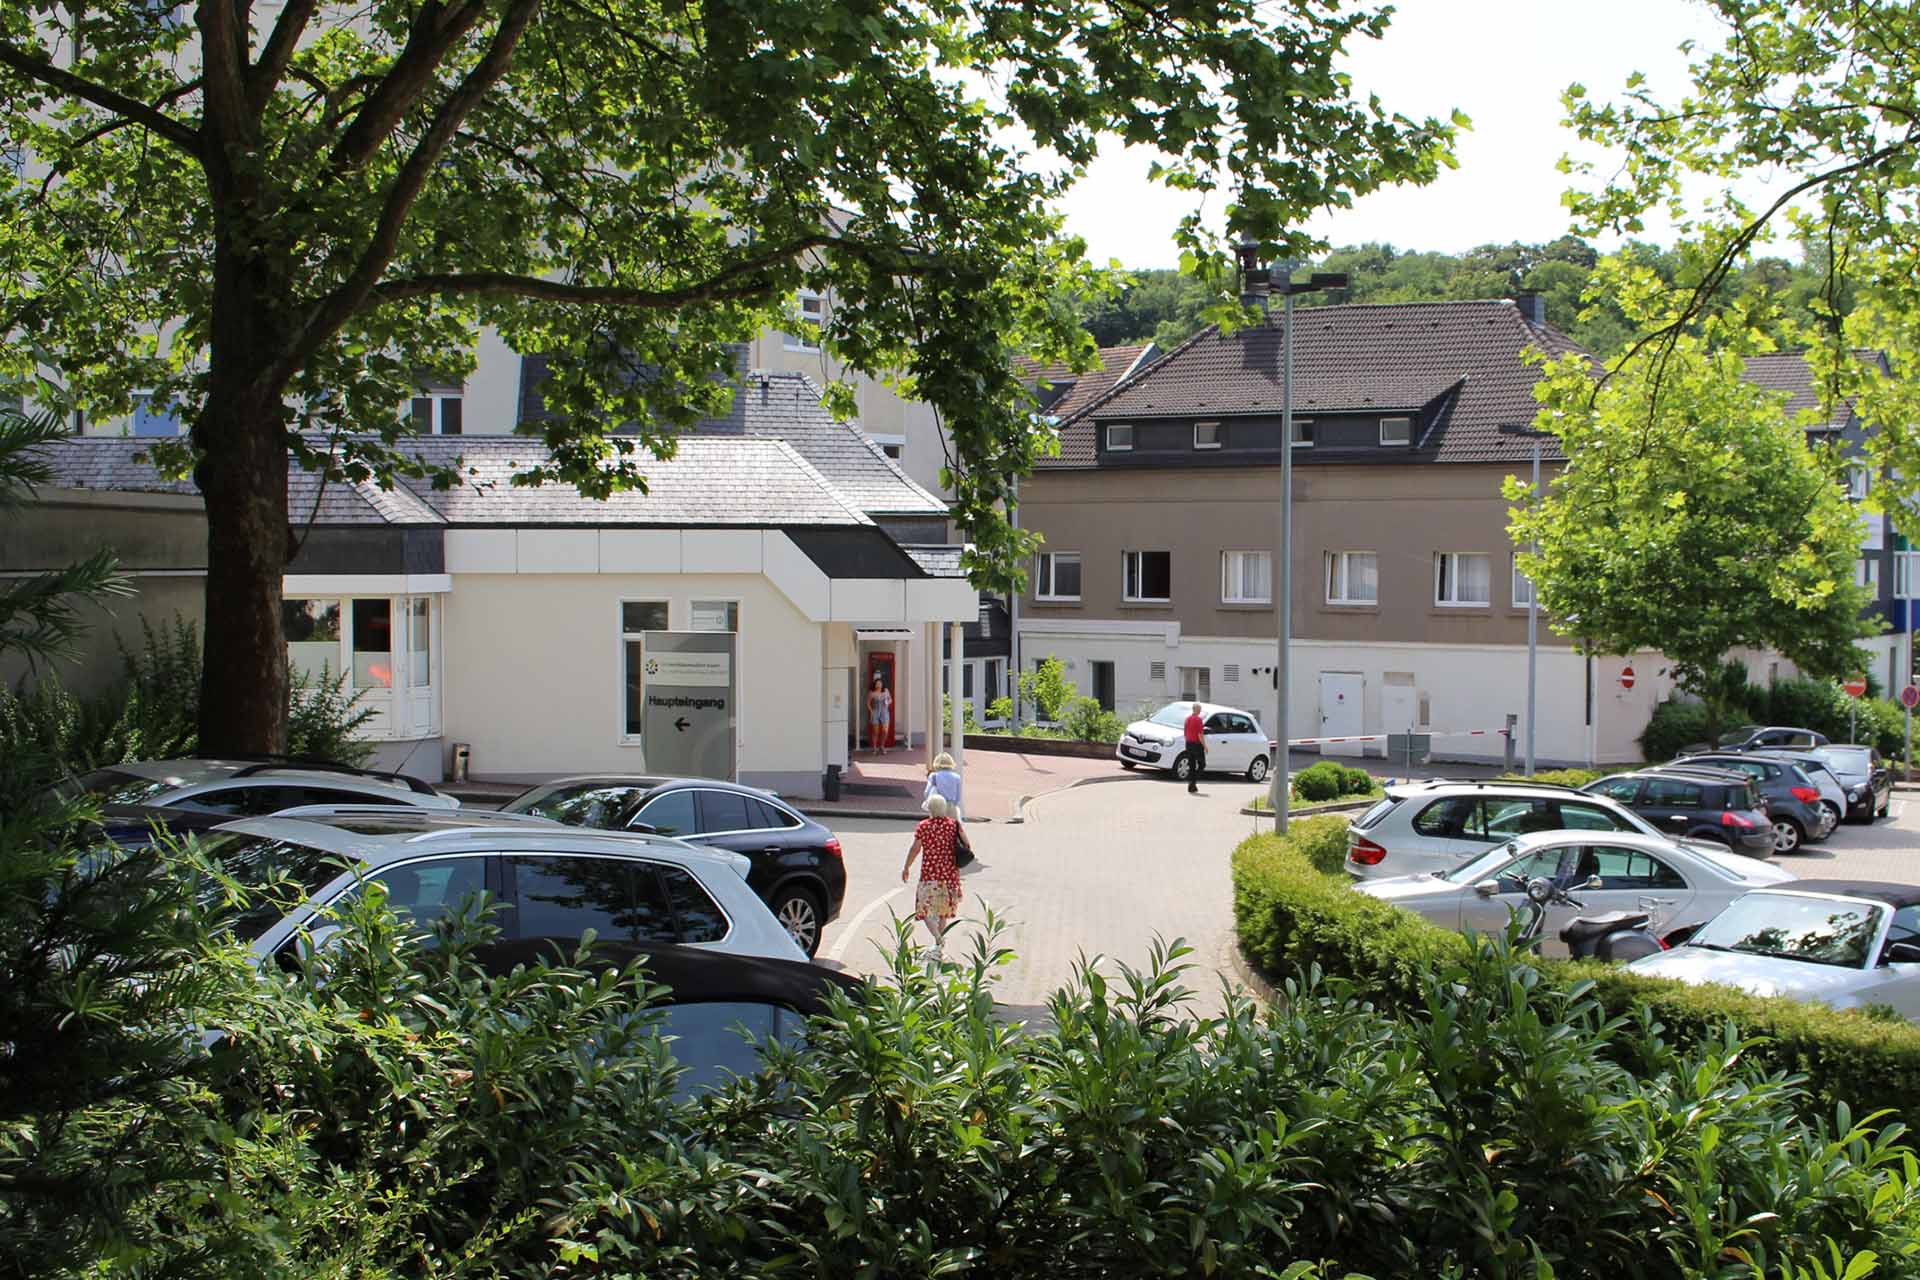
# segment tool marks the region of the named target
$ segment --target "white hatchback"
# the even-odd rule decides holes
[[[1238,709],[1204,702],[1200,704],[1207,772],[1239,773],[1255,783],[1265,780],[1271,765],[1270,742],[1253,715]],[[1130,723],[1116,746],[1116,756],[1124,769],[1142,766],[1171,770],[1178,780],[1187,780],[1191,761],[1185,750],[1184,725],[1195,704],[1186,701],[1167,704],[1147,718]]]

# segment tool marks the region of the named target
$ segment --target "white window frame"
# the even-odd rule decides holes
[[[1378,552],[1361,549],[1330,551],[1325,556],[1325,603],[1332,605],[1351,605],[1374,606],[1378,604]],[[1350,557],[1367,556],[1374,559],[1375,596],[1369,599],[1351,595],[1351,574]]]
[[[1405,416],[1383,417],[1379,422],[1379,444],[1383,446],[1410,446],[1412,442],[1412,418]],[[1398,424],[1401,438],[1390,438],[1389,431],[1390,424]]]
[[[895,461],[900,461],[907,441],[905,434],[882,434],[869,432],[867,436],[886,456]]]
[[[1518,552],[1510,554],[1510,587],[1512,606],[1518,609],[1528,608],[1533,598],[1533,585],[1530,578],[1518,568]]]
[[[1193,429],[1194,434],[1193,445],[1195,450],[1219,450],[1223,446],[1221,422],[1195,422]],[[1212,439],[1203,441],[1202,431],[1211,433]]]
[[[1436,552],[1434,556],[1434,603],[1436,607],[1454,609],[1485,609],[1490,607],[1491,585],[1491,558],[1487,553],[1456,551],[1452,552]],[[1442,579],[1450,580],[1457,593],[1460,576],[1457,561],[1466,557],[1475,557],[1488,561],[1488,599],[1479,601],[1444,598],[1442,594]],[[1450,573],[1443,571],[1443,563],[1453,561]]]
[[[1123,562],[1122,581],[1124,603],[1158,605],[1171,603],[1171,550],[1153,549],[1123,550]],[[1144,560],[1135,562],[1134,557],[1142,557],[1147,554],[1166,555],[1168,559],[1168,594],[1160,598],[1128,593],[1129,579],[1144,581]]]
[[[1080,552],[1056,552],[1041,552],[1036,555],[1034,579],[1034,599],[1038,602],[1078,602],[1083,598],[1079,592],[1069,595],[1056,593],[1058,560],[1069,559],[1081,568],[1081,586],[1084,591],[1084,560]],[[1043,584],[1047,589],[1042,591]]]
[[[623,746],[643,746],[644,737],[641,732],[630,730],[627,723],[625,701],[626,683],[627,643],[640,639],[643,633],[626,631],[624,619],[624,609],[627,604],[659,605],[667,610],[667,629],[672,629],[673,606],[669,599],[656,596],[619,597],[614,604],[614,614],[616,646],[616,695],[614,699],[616,743]]]
[[[1920,584],[1920,550],[1894,552],[1894,598],[1903,600],[1916,598],[1916,586]]]
[[[1312,448],[1314,444],[1314,419],[1295,417],[1292,424],[1292,448]]]
[[[1876,556],[1860,556],[1856,564],[1856,584],[1871,589],[1876,597],[1878,596],[1880,559]]]
[[[464,434],[464,418],[463,389],[425,388],[410,399],[408,407],[408,420],[410,424],[418,424],[421,418],[415,410],[424,401],[428,406],[425,434],[435,435]],[[447,431],[447,409],[450,402],[455,408],[455,416],[460,419],[460,430],[452,432]]]
[[[1134,428],[1132,424],[1108,424],[1102,429],[1106,452],[1131,452],[1134,447]],[[1122,438],[1115,433],[1125,433]],[[1116,442],[1120,439],[1124,439],[1124,443]]]
[[[1845,485],[1847,497],[1853,501],[1863,501],[1869,496],[1872,486],[1872,472],[1870,466],[1864,463],[1849,463],[1846,468],[1846,480]]]
[[[1221,603],[1238,605],[1272,603],[1272,553],[1263,549],[1228,549],[1221,552]],[[1266,563],[1266,587],[1262,595],[1254,596],[1238,594],[1240,584],[1244,582],[1244,557],[1260,556]]]
[[[794,301],[796,313],[804,320],[812,320],[820,329],[824,329],[828,314],[826,296],[819,291],[803,288],[796,292]],[[801,334],[783,333],[784,350],[794,352],[815,353],[821,351],[821,343],[817,335],[811,339]]]

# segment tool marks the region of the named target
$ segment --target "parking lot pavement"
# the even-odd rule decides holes
[[[1011,925],[1004,940],[1019,957],[1003,971],[997,998],[1009,1008],[1038,1011],[1083,956],[1141,966],[1155,938],[1184,937],[1194,949],[1186,984],[1195,991],[1194,1013],[1218,1011],[1221,981],[1239,974],[1231,911],[1230,858],[1235,844],[1270,821],[1241,814],[1239,809],[1265,788],[1235,780],[1208,778],[1194,797],[1162,775],[1115,771],[1034,801],[1025,824],[969,824],[979,861],[963,873],[963,922],[947,942],[950,957],[967,951],[982,904],[990,903]],[[844,819],[832,823],[844,847],[849,887],[842,915],[825,930],[820,957],[869,975],[883,971],[895,915],[911,913],[912,889],[899,876],[912,836],[912,821]],[[1869,825],[1843,824],[1828,841],[1777,862],[1801,878],[1847,877],[1920,883],[1920,793],[1895,792],[1891,817]],[[916,942],[926,945],[925,930],[916,929]]]
[[[1802,853],[1776,858],[1777,864],[1801,878],[1851,878],[1920,884],[1920,792],[1894,791],[1888,817],[1867,825],[1844,823],[1824,842],[1804,847]]]
[[[997,998],[1006,1005],[1038,1007],[1068,978],[1082,955],[1140,966],[1146,964],[1154,938],[1184,937],[1195,950],[1186,984],[1196,991],[1196,1014],[1220,1008],[1219,976],[1236,973],[1229,866],[1233,848],[1258,822],[1238,810],[1263,788],[1245,782],[1207,779],[1196,796],[1162,776],[1118,771],[1035,801],[1024,824],[968,824],[979,860],[963,873],[963,923],[948,940],[949,957],[967,951],[982,904],[989,904],[1010,923],[1004,940],[1018,955],[1002,974]],[[825,930],[820,955],[858,972],[877,973],[884,967],[883,948],[891,945],[894,913],[910,914],[913,889],[899,878],[912,837],[911,822],[849,819],[833,823],[846,855],[848,889],[842,915]]]

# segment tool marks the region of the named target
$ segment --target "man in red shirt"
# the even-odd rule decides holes
[[[1197,779],[1205,767],[1204,727],[1201,715],[1201,704],[1196,703],[1191,706],[1190,714],[1184,722],[1185,752],[1189,759],[1188,793],[1197,793]]]

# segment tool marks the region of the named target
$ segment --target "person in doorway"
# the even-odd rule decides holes
[[[941,752],[935,758],[928,776],[923,797],[923,809],[931,810],[927,807],[936,795],[946,800],[950,814],[956,822],[965,822],[961,800],[962,780],[956,768],[954,759],[950,753]]]
[[[891,712],[892,696],[885,684],[881,674],[877,671],[873,677],[872,685],[867,696],[867,705],[870,729],[869,733],[870,747],[877,751],[884,751],[891,743]]]
[[[1201,716],[1202,706],[1198,702],[1191,706],[1190,714],[1184,722],[1185,750],[1189,762],[1188,793],[1197,793],[1197,780],[1205,767],[1204,724]]]
[[[953,857],[959,828],[943,796],[935,794],[926,801],[928,817],[919,823],[902,872],[903,884],[908,880],[916,860],[920,859],[920,874],[915,897],[915,918],[926,925],[933,938],[932,957],[937,963],[943,959],[944,936],[956,913],[962,896],[959,874]]]

